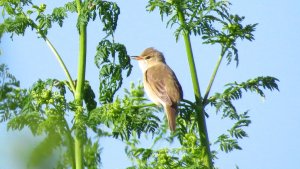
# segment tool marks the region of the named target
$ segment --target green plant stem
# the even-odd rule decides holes
[[[202,104],[202,101],[199,84],[198,82],[197,73],[195,65],[193,56],[191,43],[190,41],[189,32],[185,31],[184,30],[183,34],[188,60],[193,86],[195,98],[197,106],[196,113],[195,111],[197,121],[201,145],[203,146],[205,151],[204,151],[202,159],[203,159],[204,164],[207,168],[212,169],[213,167],[210,149],[210,147],[207,130],[206,123],[204,108]],[[181,24],[184,25],[186,24],[184,15],[181,9],[179,3],[177,6],[178,17]]]
[[[83,107],[83,90],[85,79],[86,56],[86,25],[80,25],[80,43],[79,54],[78,67],[77,84],[75,96],[75,99],[77,104],[80,108],[76,110],[75,121],[76,128],[75,137],[75,153],[76,165],[76,169],[82,169],[83,167],[83,153],[82,136],[84,131],[82,131],[83,129],[81,125],[83,110],[82,105]]]
[[[40,34],[43,38],[49,47],[56,57],[59,63],[66,75],[68,80],[71,87],[72,92],[75,93],[76,90],[71,76],[64,62],[59,54],[53,45],[48,38],[44,35],[40,33]]]
[[[86,58],[86,29],[87,25],[84,23],[80,23],[79,28],[79,49],[78,66],[77,83],[75,95],[75,100],[78,107],[75,113],[75,129],[76,127],[75,134],[75,159],[76,169],[83,169],[83,139],[84,133],[87,131],[84,131],[84,127],[82,126],[83,104],[83,89],[85,80]],[[82,16],[81,15],[81,2],[80,0],[76,0],[77,9],[78,17]]]
[[[82,101],[83,91],[85,79],[86,60],[86,25],[81,25],[80,28],[80,44],[79,55],[78,66],[77,83],[75,98],[78,100],[78,99]]]
[[[67,122],[65,118],[63,117],[64,122],[66,127],[66,135],[68,143],[69,152],[70,152],[69,156],[71,157],[71,161],[72,169],[76,169],[75,160],[75,154],[73,144],[74,146],[74,141],[72,135],[72,131],[71,131]]]
[[[150,104],[145,104],[137,105],[129,106],[132,108],[138,108],[151,107],[157,107],[157,105],[153,103],[148,103]]]
[[[206,105],[207,99],[209,95],[210,91],[214,81],[219,68],[224,55],[225,54],[222,54],[220,55],[214,70],[210,79],[209,84],[206,90],[205,95],[203,99],[203,105]]]
[[[83,167],[83,162],[82,164],[83,158],[83,153],[82,148],[83,148],[81,139],[76,136],[75,137],[75,163],[76,169],[82,169]]]

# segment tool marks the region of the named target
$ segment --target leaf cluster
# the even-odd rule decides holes
[[[57,23],[61,28],[63,25],[63,21],[67,16],[68,9],[66,7],[62,7],[54,8],[50,14],[46,14],[46,5],[44,4],[36,5],[31,2],[33,1],[3,1],[0,5],[2,7],[2,15],[4,19],[3,23],[0,24],[0,39],[4,33],[10,33],[12,38],[14,34],[24,36],[26,29],[30,28],[37,31],[39,35],[43,37],[47,35],[49,29],[52,27],[53,23]]]
[[[126,149],[127,154],[136,164],[127,169],[134,169],[138,168],[145,169],[161,169],[166,168],[183,169],[187,168],[192,169],[208,169],[203,165],[204,163],[202,158],[204,149],[200,144],[199,140],[194,133],[185,133],[183,141],[182,146],[177,148],[169,148],[171,147],[157,149],[153,147],[149,148],[141,148],[137,147],[138,143],[136,140],[132,139],[128,145],[130,145]]]
[[[120,9],[116,3],[107,1],[99,0],[91,0],[83,1],[82,7],[80,11],[77,11],[77,6],[75,1],[69,2],[61,7],[54,8],[51,13],[47,13],[48,11],[46,4],[42,4],[38,5],[34,4],[31,0],[21,1],[20,0],[12,1],[5,0],[0,2],[0,7],[2,7],[2,16],[4,17],[4,21],[0,25],[0,39],[4,33],[10,33],[12,38],[14,34],[24,36],[26,29],[30,28],[37,31],[40,36],[44,38],[47,34],[49,29],[52,27],[53,23],[57,23],[62,28],[64,20],[68,17],[68,13],[73,13],[77,12],[79,14],[77,23],[78,31],[80,24],[88,24],[90,20],[94,21],[99,15],[100,20],[103,24],[103,31],[106,32],[107,36],[112,35],[115,30],[116,30],[118,17],[120,13]]]
[[[22,101],[25,96],[25,91],[20,89],[20,83],[13,75],[8,72],[8,69],[6,65],[2,64],[0,66],[0,113],[1,117],[0,118],[0,122],[2,122],[6,121],[16,114],[18,109],[19,109],[23,106],[19,104]]]
[[[33,85],[32,89],[26,91],[26,96],[23,101],[24,105],[18,113],[8,124],[8,129],[16,129],[21,130],[26,124],[29,127],[34,135],[41,135],[43,132],[60,131],[62,126],[57,125],[53,125],[58,121],[62,124],[64,124],[64,113],[68,109],[66,100],[65,99],[65,89],[62,83],[55,79],[49,79],[45,81],[40,80]]]
[[[165,0],[149,0],[149,3],[147,7],[149,11],[153,11],[156,9],[158,9],[161,15],[162,19],[167,16],[170,18],[167,22],[167,26],[173,26],[177,25],[175,32],[176,41],[182,33],[189,35],[193,33],[195,36],[199,36],[203,39],[203,44],[211,44],[209,45],[219,44],[221,47],[221,54],[222,56],[226,55],[228,61],[228,65],[232,60],[233,56],[238,66],[238,51],[236,47],[236,41],[239,39],[244,39],[252,41],[254,37],[252,33],[257,25],[258,24],[249,24],[244,26],[242,22],[245,18],[238,15],[229,14],[229,10],[230,2],[226,1],[217,1],[217,2],[210,0],[199,1],[185,0],[181,1],[177,0],[163,1]],[[180,21],[180,17],[183,17],[184,21],[183,25]]]
[[[119,138],[123,140],[129,140],[133,132],[137,134],[139,138],[142,133],[152,133],[153,136],[159,127],[160,119],[157,115],[153,114],[157,110],[154,105],[147,105],[144,96],[143,86],[139,85],[136,87],[132,83],[130,90],[125,90],[125,94],[123,99],[116,98],[114,102],[110,103],[103,104],[102,106],[95,109],[91,112],[88,121],[89,126],[93,129],[94,132],[101,136],[104,133],[108,133],[115,138]],[[101,125],[105,125],[109,130],[105,131],[102,130]]]
[[[21,130],[26,127],[36,136],[41,136],[45,137],[42,142],[37,145],[30,158],[28,165],[40,165],[42,162],[51,157],[56,150],[63,147],[67,147],[63,153],[67,153],[73,149],[69,147],[71,141],[72,143],[71,132],[65,118],[64,119],[65,113],[68,109],[68,104],[65,99],[65,92],[64,84],[55,79],[50,79],[46,81],[39,81],[35,83],[31,89],[19,89],[18,83],[13,76],[8,73],[4,65],[1,65],[1,77],[3,80],[1,86],[1,95],[6,95],[0,100],[2,120],[0,121],[8,121],[7,126],[9,130]],[[66,156],[65,160],[70,160],[69,156]]]
[[[95,97],[96,97],[94,92],[88,81],[85,81],[84,88],[83,97],[84,103],[85,101],[87,111],[89,112],[93,110],[97,107],[97,103],[95,99]]]
[[[113,101],[115,94],[121,86],[123,81],[124,76],[128,77],[131,72],[132,66],[130,63],[130,58],[127,53],[125,46],[119,43],[110,42],[109,40],[105,39],[98,43],[97,52],[95,56],[95,63],[99,70],[99,77],[100,81],[99,90],[99,99],[100,103],[108,103]]]
[[[57,164],[56,168],[66,168],[72,166],[74,162],[74,147],[73,149],[74,141],[74,125],[70,129],[69,124],[69,119],[66,119],[69,112],[77,108],[75,102],[66,100],[66,87],[68,87],[67,82],[54,79],[49,79],[45,81],[39,80],[33,85],[31,89],[19,89],[19,82],[15,77],[8,72],[8,68],[4,65],[1,65],[0,69],[1,85],[1,98],[0,102],[1,110],[1,122],[6,121],[8,130],[22,130],[28,128],[33,135],[43,137],[43,140],[36,145],[31,154],[28,163],[28,167],[38,167],[53,166],[53,156],[62,156],[59,160],[55,162]],[[98,168],[100,164],[100,156],[101,150],[98,141],[94,142],[85,135],[83,139],[87,141],[84,143],[85,165],[91,168]],[[84,99],[86,106],[86,112],[83,116],[84,126],[87,126],[87,120],[90,114],[88,112],[92,110],[96,107],[95,95],[88,82],[86,82],[84,88]]]
[[[120,13],[120,9],[117,4],[118,3],[108,1],[100,0],[88,0],[82,2],[82,6],[81,11],[79,11],[80,14],[78,18],[77,26],[79,29],[79,25],[83,24],[87,25],[91,19],[94,22],[97,17],[98,16],[103,25],[103,27],[102,31],[106,32],[107,37],[108,36],[113,35],[114,31],[116,30],[117,26],[118,17]],[[66,8],[73,12],[77,11],[76,10],[76,4],[77,3],[74,2],[66,4]]]
[[[222,118],[227,118],[235,122],[234,123],[233,126],[228,130],[228,134],[223,134],[219,137],[215,143],[219,145],[221,150],[227,152],[231,151],[235,149],[242,149],[238,144],[237,139],[241,139],[248,136],[244,129],[246,127],[251,123],[250,117],[248,114],[248,110],[242,113],[238,113],[235,106],[233,101],[237,100],[242,98],[242,93],[250,91],[250,92],[254,92],[258,94],[262,97],[266,97],[262,89],[267,89],[271,91],[274,90],[279,90],[277,83],[278,79],[268,76],[264,77],[262,76],[256,78],[247,80],[246,82],[238,83],[236,82],[227,84],[225,90],[221,93],[216,93],[208,99],[208,103],[215,108],[217,113],[222,111]]]
[[[45,81],[40,80],[35,83],[31,89],[24,89],[24,96],[18,100],[16,104],[21,107],[15,107],[8,109],[16,113],[8,112],[9,116],[8,121],[8,130],[22,130],[27,126],[34,135],[45,137],[36,147],[31,155],[28,165],[33,166],[41,166],[46,161],[51,158],[59,151],[62,157],[57,163],[58,167],[64,168],[72,165],[74,151],[73,147],[74,141],[73,137],[75,124],[70,129],[68,119],[65,119],[67,112],[71,112],[76,111],[77,107],[75,102],[66,100],[66,92],[67,82],[54,79],[49,79]],[[152,114],[158,109],[152,104],[146,104],[147,100],[144,97],[143,87],[140,85],[136,86],[132,84],[130,90],[125,90],[124,98],[117,97],[113,102],[106,103],[96,108],[95,101],[95,96],[88,82],[85,82],[84,99],[86,107],[82,116],[82,125],[86,130],[90,129],[96,133],[98,137],[111,136],[118,139],[129,140],[134,132],[139,138],[142,133],[152,133],[153,136],[159,127],[160,119],[158,115]],[[86,135],[83,135],[83,139],[87,141],[84,143],[85,165],[91,168],[98,168],[100,164],[100,154],[101,150],[97,142],[93,140]],[[18,82],[8,71],[3,65],[2,70],[3,82],[2,86],[8,86],[12,84],[18,86]],[[5,101],[1,100],[0,104],[6,106],[6,102],[14,102],[11,98],[5,96]],[[2,88],[1,95],[6,94],[12,89]],[[17,98],[18,95],[11,95]]]
[[[90,138],[86,141],[84,150],[85,164],[84,164],[87,168],[92,169],[96,169],[100,168],[101,162],[101,158],[100,156],[102,149],[99,144],[99,140],[93,141]]]

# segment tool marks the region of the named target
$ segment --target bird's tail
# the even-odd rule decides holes
[[[171,131],[174,132],[176,128],[176,123],[177,109],[177,105],[166,105],[165,107],[164,105],[165,112],[167,116],[168,124]]]

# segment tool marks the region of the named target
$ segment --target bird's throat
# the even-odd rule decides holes
[[[140,68],[141,69],[144,74],[145,72],[148,68],[148,62],[145,60],[142,60],[138,61]]]

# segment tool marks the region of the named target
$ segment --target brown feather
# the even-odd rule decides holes
[[[166,105],[164,108],[165,110],[165,114],[166,112],[169,127],[172,132],[174,132],[176,128],[176,123],[177,109],[177,105],[173,105],[173,106]]]

